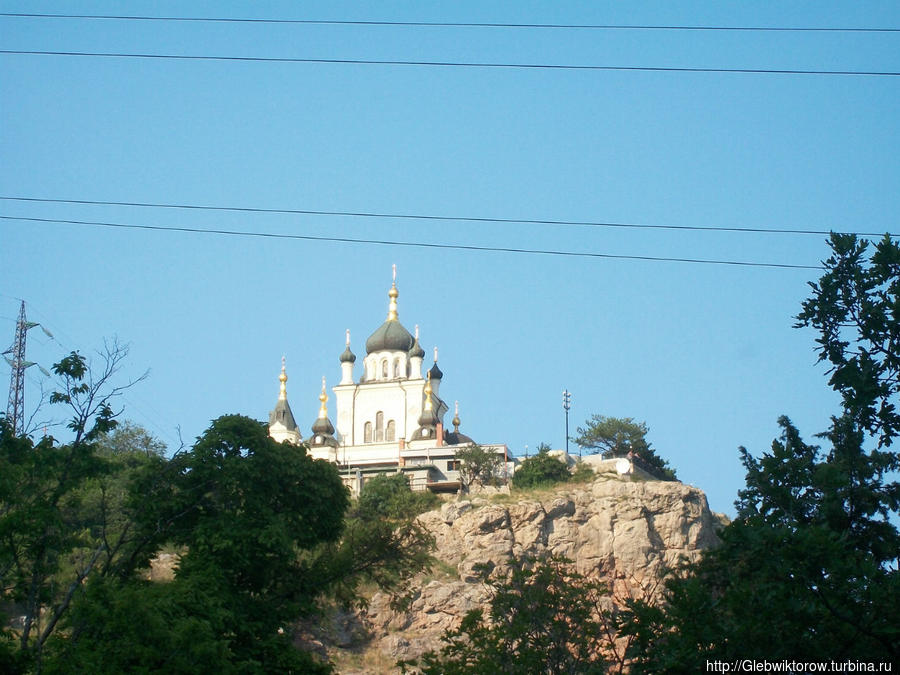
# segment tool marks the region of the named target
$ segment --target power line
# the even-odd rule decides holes
[[[272,214],[331,216],[379,219],[395,219],[510,224],[595,227],[639,229],[751,233],[829,236],[833,232],[840,234],[849,234],[865,237],[882,237],[886,232],[852,232],[828,230],[792,229],[687,225],[670,225],[543,219],[505,218],[394,213],[355,211],[337,211],[302,209],[289,209],[164,203],[43,198],[0,195],[0,200],[36,203],[51,203],[192,210],[249,213],[268,213]],[[887,232],[889,236],[896,237],[900,235]]]
[[[608,24],[519,23],[471,22],[391,21],[361,20],[321,20],[219,17],[190,17],[126,15],[46,14],[28,13],[0,13],[2,17],[101,20],[155,21],[166,22],[191,22],[269,24],[330,25],[416,27],[488,28],[543,29],[631,30],[636,31],[709,31],[734,32],[814,32],[837,33],[900,33],[900,28],[844,27],[777,27],[755,26],[731,26]]]
[[[321,64],[401,66],[544,70],[649,72],[751,74],[852,76],[892,77],[900,75],[899,71],[819,70],[788,69],[686,67],[583,65],[573,64],[553,64],[481,62],[427,61],[399,60],[342,59],[205,55],[185,55],[113,52],[93,52],[26,50],[0,50],[0,54],[15,55],[71,56],[82,57],[125,58],[157,60],[219,61],[230,62],[293,63]]]
[[[145,225],[104,222],[0,215],[0,219],[45,223],[53,223],[128,229],[207,234],[278,239],[331,242],[453,250],[527,254],[598,259],[614,259],[659,262],[672,262],[771,268],[821,270],[822,266],[737,261],[729,260],[705,259],[636,255],[624,255],[578,251],[481,246],[458,244],[445,244],[396,240],[290,234],[266,232],[256,232],[237,230],[209,229],[174,226]]]

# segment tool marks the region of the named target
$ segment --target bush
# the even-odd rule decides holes
[[[612,615],[602,609],[607,590],[604,582],[583,577],[572,569],[570,561],[556,556],[543,560],[526,558],[510,560],[510,575],[489,576],[486,568],[480,569],[491,596],[486,606],[470,610],[456,629],[445,631],[441,639],[443,644],[439,652],[431,651],[422,656],[421,663],[400,661],[401,673],[411,673],[410,667],[426,675],[463,675],[471,673],[574,673],[598,675],[613,672],[607,654],[615,654],[615,633]]]
[[[538,454],[523,461],[516,471],[513,477],[513,485],[518,488],[529,488],[569,481],[571,476],[565,463],[550,455],[545,447],[542,447]]]
[[[437,496],[430,491],[415,492],[411,490],[407,476],[401,473],[377,475],[365,482],[357,504],[357,513],[364,517],[380,517],[394,520],[410,518],[437,507],[441,502]]]
[[[467,490],[473,485],[496,485],[499,481],[499,473],[504,465],[504,457],[488,449],[483,448],[476,444],[471,444],[457,451],[456,458],[459,463],[459,474],[461,482]]]
[[[596,475],[594,469],[589,465],[583,462],[579,459],[576,464],[575,469],[571,475],[571,482],[584,483],[593,481]]]

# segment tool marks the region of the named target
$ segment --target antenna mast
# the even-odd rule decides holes
[[[25,370],[34,363],[25,360],[26,340],[27,330],[39,324],[26,321],[25,302],[22,300],[16,327],[14,342],[12,346],[3,353],[11,368],[11,374],[9,396],[7,411],[7,419],[11,424],[16,435],[22,435],[24,431],[24,394]]]

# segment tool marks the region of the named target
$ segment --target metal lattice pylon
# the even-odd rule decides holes
[[[12,426],[15,434],[20,435],[24,433],[24,392],[25,370],[34,363],[25,360],[26,338],[28,329],[37,325],[26,321],[25,302],[22,300],[16,327],[14,342],[11,348],[3,353],[11,368],[10,390],[7,411],[7,419]]]

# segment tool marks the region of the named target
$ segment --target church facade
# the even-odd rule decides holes
[[[452,493],[460,489],[457,451],[475,442],[460,431],[459,407],[456,402],[450,430],[443,421],[450,408],[441,396],[443,374],[437,364],[438,352],[434,348],[431,368],[424,370],[425,352],[420,343],[418,325],[413,335],[399,322],[396,270],[390,291],[387,318],[365,341],[366,354],[359,365],[350,345],[350,331],[346,333],[345,349],[339,358],[342,379],[333,388],[336,407],[336,427],[328,414],[326,382],[323,376],[319,413],[306,438],[302,436],[287,399],[285,363],[283,359],[278,402],[270,415],[269,433],[275,440],[307,444],[312,456],[337,463],[347,485],[355,492],[359,491],[367,478],[380,473],[406,473],[413,489]],[[505,468],[509,459],[506,445],[501,444],[480,444],[484,448],[503,455]]]

